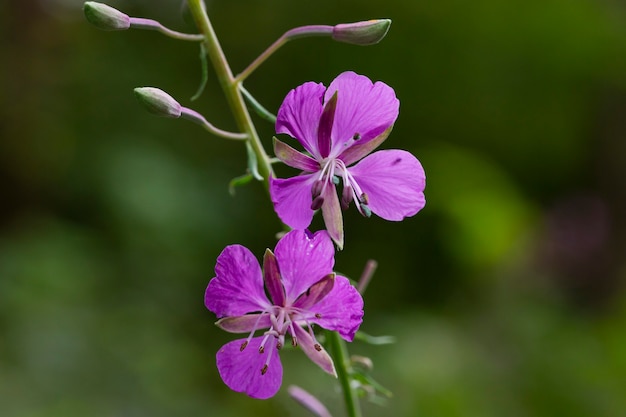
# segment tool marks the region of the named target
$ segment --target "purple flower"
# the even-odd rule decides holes
[[[399,103],[392,88],[381,82],[372,83],[367,77],[351,72],[343,72],[326,88],[320,83],[308,82],[289,92],[282,104],[277,115],[276,132],[290,135],[302,145],[307,153],[302,153],[275,138],[274,145],[275,155],[286,164],[303,171],[300,175],[285,179],[270,178],[270,193],[277,213],[283,222],[295,229],[305,229],[310,225],[314,211],[321,208],[327,230],[340,249],[343,245],[343,224],[341,208],[346,209],[353,200],[360,213],[368,217],[373,213],[387,220],[398,221],[416,214],[424,205],[425,173],[420,163],[411,153],[400,150],[384,150],[368,155],[387,138],[398,115]],[[337,195],[336,187],[341,180],[343,187],[341,203]]]
[[[356,332],[362,321],[363,311],[363,299],[347,278],[333,274],[334,258],[334,247],[327,233],[323,230],[312,235],[305,231],[298,230],[287,233],[278,243],[273,253],[267,248],[263,261],[263,271],[254,256],[248,249],[240,245],[232,245],[225,248],[218,258],[215,270],[216,276],[210,281],[205,294],[205,306],[220,318],[216,324],[224,330],[235,333],[249,333],[248,337],[227,343],[217,352],[216,359],[218,370],[223,380],[232,390],[245,393],[251,397],[264,399],[272,396],[279,390],[282,380],[282,367],[278,353],[285,344],[285,335],[290,334],[292,346],[299,346],[310,359],[331,375],[336,375],[333,361],[316,339],[312,329],[314,324],[338,332],[346,341],[352,341]],[[259,329],[268,329],[260,336],[253,336]]]

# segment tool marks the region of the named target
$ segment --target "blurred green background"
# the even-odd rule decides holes
[[[346,215],[346,250],[336,256],[337,269],[356,279],[370,257],[381,264],[367,292],[364,331],[398,337],[392,346],[351,345],[351,351],[374,359],[374,377],[395,393],[386,407],[365,403],[365,416],[451,417],[626,416],[626,82],[626,3],[618,0],[404,0],[368,1],[217,0],[208,3],[209,14],[236,73],[286,30],[304,24],[332,24],[384,17],[394,20],[387,38],[378,46],[358,47],[311,38],[287,44],[246,82],[247,88],[274,113],[289,90],[310,79],[328,84],[340,71],[353,70],[393,86],[402,104],[395,130],[382,147],[408,149],[422,161],[427,174],[426,209],[400,224],[361,218],[353,208]],[[203,294],[220,251],[228,244],[241,243],[260,256],[265,247],[273,247],[279,224],[261,186],[255,182],[228,195],[228,180],[245,172],[245,153],[241,144],[213,138],[193,123],[152,117],[138,106],[131,90],[139,86],[159,86],[224,129],[235,127],[212,71],[206,92],[196,103],[189,100],[200,82],[199,46],[143,31],[105,33],[87,24],[82,15],[82,2],[71,0],[9,0],[0,3],[0,409],[2,417],[70,416],[306,416],[283,389],[272,401],[256,401],[226,389],[215,369],[215,351],[232,337],[213,326],[215,317],[203,307]],[[296,383],[321,398],[337,417],[343,415],[335,383],[298,352],[284,352],[285,384]],[[195,31],[177,0],[122,0],[108,3],[134,16],[153,18],[176,30]],[[258,128],[269,149],[273,127],[258,119]]]

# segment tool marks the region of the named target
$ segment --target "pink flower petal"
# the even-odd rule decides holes
[[[227,316],[239,316],[252,312],[261,311],[271,306],[265,294],[263,286],[263,280],[259,263],[252,253],[246,248],[240,245],[231,245],[226,247],[218,257],[215,269],[216,277],[211,279],[205,293],[205,306],[220,318]]]
[[[281,273],[288,303],[292,302],[314,284],[327,275],[332,273],[334,262],[334,247],[326,231],[319,231],[312,235],[302,230],[293,230],[286,234],[278,243],[275,249],[275,253]]]
[[[326,329],[338,332],[346,341],[352,341],[357,330],[362,322],[363,313],[363,299],[354,286],[352,286],[348,279],[342,276],[336,276],[333,288],[328,295],[315,305],[310,308],[311,313],[321,314],[321,318],[312,318],[310,321]]]
[[[325,85],[312,82],[307,82],[289,92],[280,107],[277,115],[276,128],[276,133],[285,133],[298,140],[303,146],[308,151],[318,159],[319,155],[317,148],[317,131],[320,118],[322,111],[322,101],[325,89]]]
[[[337,155],[342,151],[345,144],[358,133],[360,142],[366,142],[378,136],[394,124],[399,112],[399,101],[396,97],[393,89],[382,82],[373,83],[366,77],[350,71],[341,74],[335,78],[326,91],[325,96],[325,101],[329,100],[336,91],[338,92],[337,105],[332,136],[333,140],[333,154]]]
[[[368,205],[372,212],[387,220],[398,221],[414,215],[425,206],[425,199],[423,191],[425,187],[425,173],[420,163],[411,153],[400,150],[383,150],[374,153],[361,160],[358,164],[348,169],[369,200]]]
[[[216,354],[216,362],[220,376],[228,387],[234,391],[244,393],[253,398],[266,399],[275,395],[281,386],[283,370],[276,346],[276,341],[275,337],[269,337],[265,344],[263,354],[258,351],[264,337],[256,337],[252,339],[242,352],[241,347],[245,339],[234,340],[223,346]],[[266,371],[263,375],[262,370],[267,363],[268,355],[271,355]]]
[[[295,229],[305,229],[310,225],[314,212],[311,208],[312,198],[312,188],[315,178],[313,174],[304,174],[286,179],[279,179],[270,177],[270,194],[275,210],[282,222]]]

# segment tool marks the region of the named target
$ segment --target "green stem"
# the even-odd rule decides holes
[[[338,379],[341,386],[348,417],[361,417],[362,415],[358,396],[355,389],[351,384],[350,368],[351,368],[349,356],[346,343],[337,332],[327,330],[326,334],[330,349],[335,365]]]
[[[188,34],[175,31],[168,28],[164,26],[160,23],[156,21],[151,19],[139,18],[130,18],[131,27],[135,29],[155,30],[165,35],[174,39],[188,41],[194,41],[198,42],[204,40],[204,36],[199,34]]]
[[[269,178],[272,173],[272,169],[269,158],[262,145],[259,137],[234,77],[207,14],[202,0],[187,0],[190,11],[199,30],[204,36],[204,46],[216,72],[216,74],[224,92],[238,128],[247,134],[249,142],[257,158],[259,173],[264,179],[264,183],[267,189],[269,189]]]

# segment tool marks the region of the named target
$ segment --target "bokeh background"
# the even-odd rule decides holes
[[[395,394],[385,406],[364,402],[365,416],[449,417],[626,416],[626,70],[626,3],[621,0],[317,0],[216,0],[208,3],[209,14],[236,73],[286,30],[304,24],[332,24],[382,17],[394,20],[387,38],[375,47],[356,47],[317,38],[288,43],[246,82],[247,88],[274,113],[288,90],[310,79],[328,83],[341,71],[352,70],[392,85],[401,101],[401,114],[384,148],[408,149],[421,159],[427,173],[427,207],[415,217],[400,223],[361,218],[353,208],[346,215],[346,250],[336,256],[337,269],[357,279],[367,259],[375,258],[380,266],[367,292],[364,331],[374,335],[394,335],[398,343],[389,346],[351,345],[351,352],[373,358],[373,376]],[[131,91],[138,86],[159,86],[224,129],[235,127],[211,70],[206,92],[195,102],[189,101],[200,82],[199,46],[143,31],[103,33],[84,21],[81,2],[73,0],[12,0],[0,2],[0,411],[1,417],[74,416],[306,416],[283,389],[272,401],[257,401],[227,390],[216,373],[214,353],[232,337],[213,326],[215,317],[203,307],[203,294],[218,255],[226,244],[243,243],[260,256],[281,228],[260,184],[254,183],[228,194],[228,181],[245,172],[245,152],[241,144],[212,137],[190,122],[154,118],[139,107]],[[335,383],[297,351],[283,353],[286,385],[296,383],[324,400],[336,417],[344,415]],[[110,4],[133,16],[153,18],[179,31],[195,31],[178,0],[111,0]],[[256,118],[268,149],[273,126]]]

